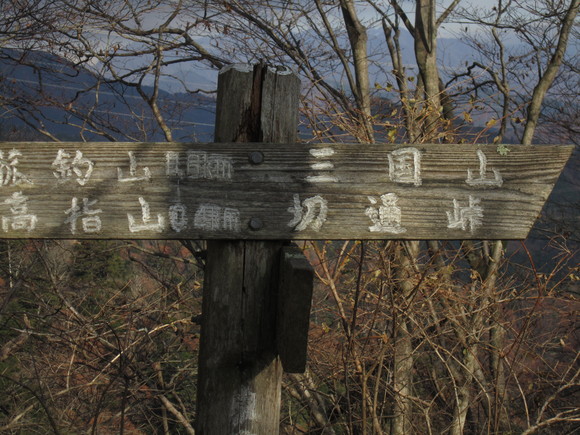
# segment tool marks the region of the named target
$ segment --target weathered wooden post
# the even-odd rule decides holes
[[[197,407],[197,433],[202,434],[278,434],[280,412],[282,368],[276,345],[277,299],[278,275],[281,241],[216,241],[208,241],[202,311],[202,324]],[[215,142],[244,142],[289,143],[296,141],[299,92],[299,79],[289,71],[260,65],[253,68],[245,65],[226,68],[219,74]],[[265,224],[258,215],[242,223],[258,234]],[[258,170],[265,156],[257,149],[248,153],[248,159]],[[257,211],[265,208],[263,204],[255,203]]]

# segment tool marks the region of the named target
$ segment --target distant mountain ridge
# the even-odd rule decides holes
[[[79,129],[85,128],[83,139],[88,140],[105,140],[109,139],[90,131],[99,126],[111,138],[118,140],[127,140],[133,130],[136,138],[140,135],[140,140],[161,141],[166,139],[153,120],[153,114],[136,88],[102,80],[85,68],[79,67],[60,57],[40,51],[21,52],[11,49],[1,49],[0,54],[0,93],[4,107],[0,114],[0,135],[5,140],[11,132],[34,125],[42,128],[62,140],[80,140]],[[199,94],[171,93],[161,90],[159,97],[161,111],[169,126],[175,133],[174,140],[186,140],[211,141],[213,133],[215,99]],[[92,126],[79,115],[83,110],[90,112],[98,121]],[[29,121],[18,119],[15,115],[15,108],[30,117]],[[134,119],[141,119],[147,128],[145,132],[135,123]],[[154,91],[151,87],[144,86],[142,90],[149,95]]]

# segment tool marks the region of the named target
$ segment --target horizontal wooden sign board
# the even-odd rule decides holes
[[[411,146],[343,144],[271,144],[102,143],[0,143],[0,238],[144,239],[524,239],[528,233],[572,151],[572,146],[508,146],[510,152],[499,154],[495,145],[421,145]]]

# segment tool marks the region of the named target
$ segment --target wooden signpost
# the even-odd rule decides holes
[[[0,238],[102,239],[209,239],[203,306],[198,401],[197,431],[201,434],[242,433],[269,434],[278,432],[281,368],[293,372],[304,371],[310,297],[312,289],[312,271],[296,249],[285,245],[289,240],[334,239],[525,239],[572,151],[572,146],[508,146],[509,151],[499,154],[495,145],[408,145],[314,144],[296,143],[299,79],[285,70],[260,66],[253,68],[230,68],[220,73],[215,144],[152,143],[0,143]]]
[[[158,143],[2,143],[0,147],[0,212],[2,238],[165,239],[293,240],[308,239],[524,239],[533,224],[572,150],[572,146],[510,146],[506,155],[499,155],[495,145],[427,145],[413,146],[338,144],[331,145],[294,143],[282,144],[251,143],[176,144]]]

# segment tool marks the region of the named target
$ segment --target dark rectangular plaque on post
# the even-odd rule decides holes
[[[292,373],[302,373],[306,370],[307,352],[307,345],[314,277],[314,270],[298,246],[283,246],[281,253],[278,299],[278,306],[276,332],[276,339],[278,351],[285,372]]]
[[[509,146],[509,153],[499,154],[495,145],[423,145],[411,146],[343,144],[307,144],[223,143],[201,144],[177,143],[0,143],[0,217],[2,238],[171,239],[253,239],[257,240],[326,239],[524,239],[533,224],[572,150],[571,146]]]

